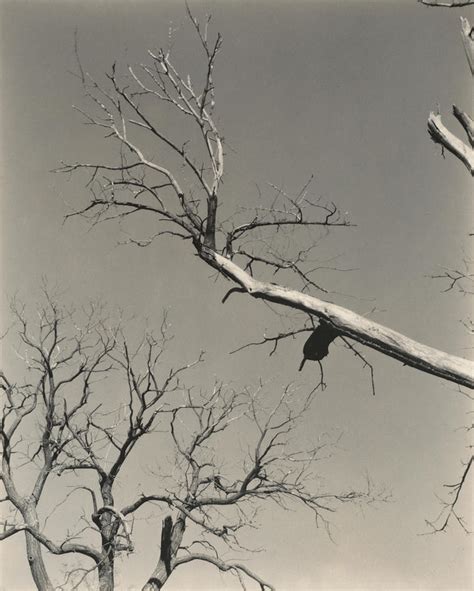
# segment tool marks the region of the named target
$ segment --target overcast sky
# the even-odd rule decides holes
[[[452,128],[451,104],[468,110],[472,101],[468,69],[459,35],[459,15],[469,12],[426,9],[413,0],[263,1],[221,0],[189,3],[196,14],[213,13],[213,31],[221,31],[225,43],[215,71],[218,120],[229,147],[223,196],[227,206],[253,203],[258,186],[271,182],[296,193],[313,173],[313,192],[337,203],[358,226],[333,234],[317,253],[322,261],[338,254],[338,265],[355,271],[320,275],[333,301],[363,314],[373,312],[374,319],[422,342],[460,356],[469,356],[466,332],[460,321],[468,315],[470,302],[429,278],[443,267],[455,267],[467,252],[472,212],[469,173],[449,153],[444,160],[425,132],[428,113],[438,105]],[[277,395],[283,384],[294,381],[308,389],[318,376],[314,365],[297,374],[304,339],[284,343],[272,358],[264,348],[228,355],[236,347],[280,330],[279,318],[261,303],[236,295],[222,306],[225,283],[216,283],[186,243],[164,239],[146,249],[118,245],[128,237],[116,223],[92,228],[78,218],[63,224],[64,215],[88,198],[82,180],[50,173],[62,161],[114,159],[112,150],[71,108],[84,100],[74,71],[74,32],[77,28],[83,66],[98,78],[115,60],[124,65],[144,61],[147,49],[166,44],[171,25],[178,62],[192,75],[199,69],[196,46],[182,2],[1,1],[1,265],[4,311],[7,299],[17,292],[27,303],[40,286],[42,275],[63,285],[68,299],[81,303],[98,296],[157,325],[163,308],[168,308],[175,336],[173,356],[193,360],[201,349],[207,352],[205,368],[194,374],[195,383],[207,387],[215,377],[244,386],[263,378]],[[302,512],[263,511],[254,543],[267,551],[251,556],[247,563],[282,590],[383,589],[468,589],[472,587],[471,541],[454,523],[444,535],[427,535],[425,520],[436,517],[444,484],[456,482],[468,453],[465,431],[468,403],[455,387],[370,351],[366,354],[375,367],[377,395],[372,397],[368,374],[347,350],[337,344],[325,364],[327,387],[305,417],[304,436],[326,431],[343,434],[337,453],[321,467],[328,482],[340,487],[361,485],[366,473],[393,491],[393,502],[362,512],[348,505],[334,516],[335,544]],[[32,585],[20,536],[1,545],[1,585],[10,591],[31,589]],[[234,581],[206,567],[188,566],[174,574],[167,587],[172,591],[239,588]],[[141,532],[135,554],[120,572],[121,589],[135,588],[152,569],[156,548],[142,545],[147,533]],[[154,456],[152,451],[137,461],[136,473]],[[187,130],[176,122],[177,134]]]

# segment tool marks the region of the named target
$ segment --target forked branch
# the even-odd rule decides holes
[[[428,119],[428,130],[431,137],[434,142],[439,144],[459,159],[466,167],[469,171],[471,175],[474,175],[474,150],[471,143],[468,145],[461,140],[446,127],[443,122],[440,115],[431,112]],[[460,111],[457,107],[453,106],[453,112],[458,120],[463,126],[471,142],[472,142],[472,119],[466,114]]]
[[[470,533],[462,516],[457,513],[457,505],[464,489],[467,488],[467,481],[469,473],[473,463],[474,456],[471,456],[466,464],[458,482],[454,484],[446,485],[444,486],[449,490],[450,500],[446,501],[442,501],[443,508],[435,520],[431,521],[426,520],[427,525],[432,529],[432,533],[444,531],[448,528],[449,523],[454,519],[466,533]]]

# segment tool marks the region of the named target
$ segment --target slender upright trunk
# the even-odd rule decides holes
[[[41,544],[29,533],[25,532],[27,557],[32,576],[38,591],[54,591],[54,588],[46,571],[41,551]]]
[[[27,558],[31,573],[36,586],[39,591],[54,591],[54,587],[47,573],[42,554],[42,548],[41,544],[34,536],[25,531]],[[39,522],[35,506],[28,505],[23,513],[23,517],[26,523],[36,529],[39,529]]]
[[[96,514],[91,517],[99,529],[101,534],[102,558],[98,566],[99,591],[113,591],[115,583],[114,578],[114,564],[115,554],[114,543],[117,531],[114,531],[113,518],[109,511]],[[101,493],[104,506],[114,507],[114,500],[112,490],[114,479],[110,474],[101,480]]]

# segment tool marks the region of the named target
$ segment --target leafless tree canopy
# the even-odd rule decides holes
[[[0,386],[6,397],[0,424],[3,447],[2,480],[10,516],[4,523],[0,539],[25,532],[29,565],[38,590],[58,588],[49,575],[43,559],[43,548],[56,555],[72,554],[83,557],[83,565],[70,571],[59,588],[80,588],[88,579],[102,590],[113,590],[116,558],[134,552],[134,520],[143,507],[153,505],[158,516],[163,515],[161,534],[150,542],[157,548],[156,566],[143,581],[136,583],[148,590],[161,589],[176,567],[195,561],[205,561],[244,580],[251,578],[263,589],[274,588],[241,562],[223,560],[223,550],[245,551],[239,541],[240,530],[251,527],[260,505],[268,499],[284,509],[298,503],[313,514],[316,525],[321,524],[330,531],[328,517],[340,503],[381,501],[386,495],[373,490],[369,482],[366,489],[335,493],[317,488],[318,461],[329,453],[331,441],[319,438],[308,450],[295,445],[298,424],[314,397],[288,386],[281,392],[266,392],[263,384],[240,391],[218,382],[210,393],[187,387],[182,380],[202,358],[202,354],[193,362],[169,369],[164,359],[169,338],[165,318],[158,336],[148,333],[139,339],[128,337],[122,326],[97,303],[80,310],[64,307],[45,291],[45,302],[35,316],[15,301],[12,306],[19,335],[15,348],[27,379],[0,373]],[[155,463],[159,466],[153,490],[128,489],[129,501],[121,507],[115,500],[115,490],[129,461],[136,461],[143,438],[154,438],[157,448]],[[76,511],[76,522],[66,523],[62,539],[49,534],[48,519],[39,508],[40,501],[54,488],[65,487],[61,505],[70,505],[72,516],[79,497],[85,512]],[[220,452],[227,437],[238,442],[240,431],[253,434],[242,443],[241,453],[226,458]],[[175,459],[170,463],[158,450],[171,448]],[[26,471],[35,475],[32,483],[26,487],[21,476]]]

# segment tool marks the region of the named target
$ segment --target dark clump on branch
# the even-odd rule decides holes
[[[305,343],[303,349],[303,359],[298,370],[301,371],[306,361],[306,360],[319,361],[328,355],[328,348],[330,344],[340,333],[335,327],[328,323],[323,321],[320,321],[319,325],[312,333]]]

